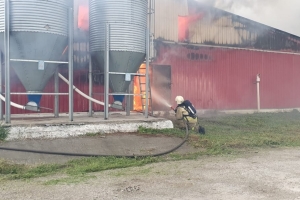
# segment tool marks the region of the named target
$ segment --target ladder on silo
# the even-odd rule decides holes
[[[145,113],[146,107],[146,75],[143,75],[144,79],[145,80],[142,80],[141,75],[137,77],[139,78],[138,79],[140,88],[141,101],[142,105],[142,109],[143,113]],[[152,116],[153,116],[152,101],[152,95],[151,91],[150,80],[149,81],[148,99],[148,114]],[[146,73],[146,65],[142,65],[140,69],[138,71],[139,74],[147,74]]]

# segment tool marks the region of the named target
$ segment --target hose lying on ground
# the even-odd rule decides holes
[[[173,148],[169,150],[159,153],[155,154],[137,155],[110,155],[92,154],[85,154],[77,153],[59,152],[45,151],[39,150],[21,149],[15,148],[1,147],[0,145],[0,150],[13,151],[23,152],[41,154],[60,155],[65,156],[69,156],[88,157],[108,157],[127,158],[133,158],[152,157],[156,157],[168,154],[176,150],[182,146],[187,140],[189,135],[189,132],[187,124],[186,125],[186,132],[185,136],[183,140],[180,144]]]

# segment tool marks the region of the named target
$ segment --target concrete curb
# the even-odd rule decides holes
[[[88,133],[99,133],[103,134],[107,133],[128,132],[136,132],[140,126],[147,128],[161,129],[168,128],[174,128],[172,121],[168,120],[161,120],[159,121],[155,121],[133,122],[126,122],[122,123],[118,122],[111,123],[93,124],[65,124],[55,125],[33,126],[14,126],[10,127],[10,132],[6,140],[7,141],[27,139],[45,139],[64,138],[80,136],[86,135]]]

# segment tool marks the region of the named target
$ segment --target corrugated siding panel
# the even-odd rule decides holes
[[[182,95],[193,102],[198,109],[257,109],[256,86],[255,82],[257,73],[261,74],[261,108],[289,108],[300,107],[300,93],[299,89],[300,83],[299,77],[300,73],[300,55],[292,55],[240,50],[213,48],[199,48],[193,49],[178,45],[166,45],[161,44],[159,50],[159,56],[155,63],[159,65],[171,65],[172,73],[172,100],[178,95]],[[208,55],[208,59],[190,60],[187,55],[192,53],[201,55]]]
[[[76,42],[74,44],[74,68],[83,68],[87,66],[89,61],[89,42],[82,40],[84,41]]]
[[[208,7],[195,0],[161,0],[156,2],[155,9],[155,39],[160,40],[164,40],[178,42],[186,42],[196,44],[202,44],[222,46],[236,47],[268,50],[279,51],[300,52],[300,42],[299,38],[290,34],[245,18],[212,7]],[[179,20],[178,16],[185,16]],[[182,34],[185,37],[181,38]]]
[[[249,39],[249,41],[256,39],[257,35],[256,33],[250,33],[250,31],[245,30],[245,27],[242,23],[232,20],[231,15],[218,16],[217,10],[203,8],[203,10],[199,10],[197,14],[203,14],[203,17],[196,21],[197,22],[190,23],[189,30],[189,41],[193,43],[212,43],[221,45],[222,44],[240,44],[246,40],[244,39]],[[155,39],[160,38],[165,40],[178,42],[178,16],[195,16],[197,13],[189,13],[188,0],[162,0],[156,1],[155,10]]]
[[[155,33],[155,38],[161,38],[165,40],[174,41],[178,42],[178,16],[186,16],[188,15],[188,11],[187,0],[160,0],[155,2],[155,28],[154,35]]]
[[[262,59],[263,65],[263,72],[261,77],[262,81],[261,85],[262,87],[262,105],[266,108],[284,108],[299,107],[300,101],[300,90],[299,92],[300,80],[299,82],[300,69],[299,56],[295,56],[280,54],[275,55],[269,54],[264,54]]]
[[[237,45],[245,43],[245,41],[251,42],[256,40],[256,33],[251,33],[250,31],[246,30],[244,26],[240,23],[232,21],[231,16],[223,16],[216,20],[208,19],[204,18],[196,22],[196,23],[189,27],[190,37],[190,43],[206,44],[231,45]]]

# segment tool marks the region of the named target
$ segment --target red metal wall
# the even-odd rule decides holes
[[[300,92],[299,88],[300,84],[300,55],[272,53],[256,51],[214,48],[205,47],[195,47],[161,43],[157,45],[158,56],[154,64],[161,65],[171,65],[172,73],[172,102],[177,95],[182,95],[187,99],[191,100],[198,109],[253,109],[257,108],[256,84],[255,83],[257,73],[261,74],[260,92],[261,98],[261,109],[284,108],[291,108],[300,107]]]
[[[158,53],[157,59],[151,65],[170,65],[172,72],[172,84],[171,88],[172,92],[172,98],[170,103],[175,104],[174,99],[176,95],[182,95],[193,102],[197,109],[257,109],[256,90],[256,74],[261,74],[261,109],[290,108],[300,107],[300,55],[273,53],[245,50],[241,50],[201,47],[196,47],[159,43],[157,47]],[[86,68],[74,70],[74,83],[76,87],[88,95],[88,74]],[[88,111],[88,101],[74,91],[74,112],[83,112]],[[24,88],[12,70],[11,83],[11,92],[25,92]],[[54,96],[43,96],[41,102],[41,107],[54,109]],[[28,102],[26,95],[12,95],[11,99],[13,102],[24,105]],[[68,112],[68,96],[60,96],[60,112]],[[103,93],[103,86],[94,82],[93,93]],[[68,85],[60,80],[60,93],[68,93]],[[49,93],[54,92],[53,78],[48,84],[44,91]],[[29,111],[23,111],[12,107],[12,113],[29,113]],[[103,110],[103,106],[93,104],[93,109],[97,111]],[[93,95],[97,99],[103,101],[103,96],[99,95]],[[60,72],[67,78],[67,72],[63,68]],[[54,112],[50,110],[42,110],[42,112]],[[110,100],[112,103],[112,96]]]

